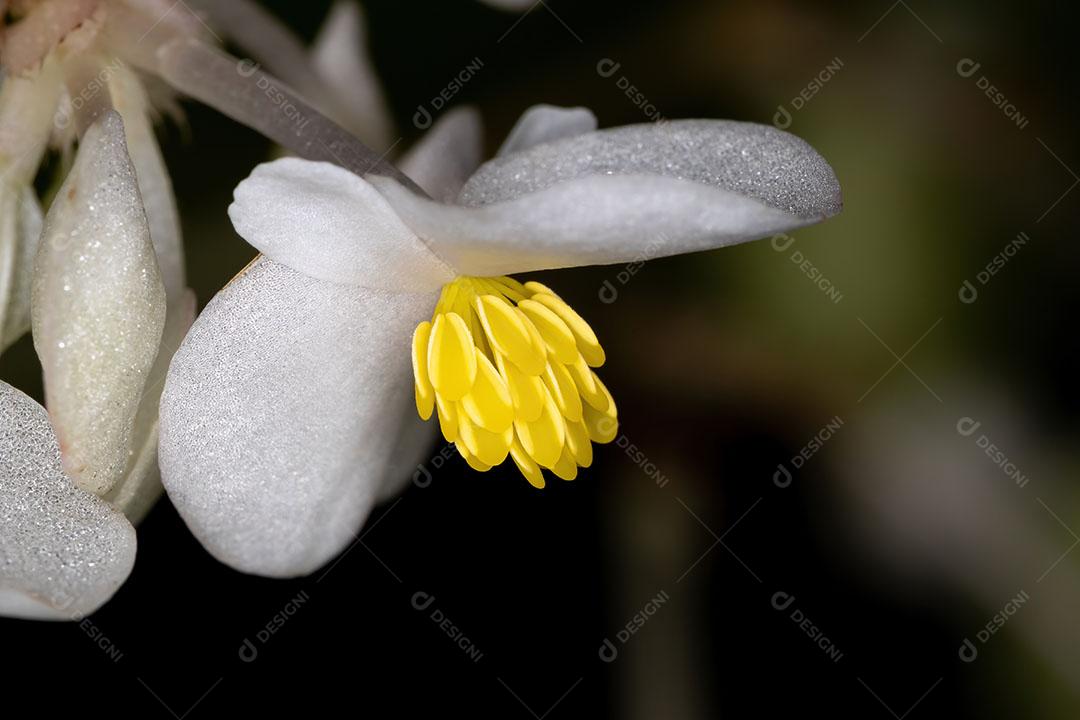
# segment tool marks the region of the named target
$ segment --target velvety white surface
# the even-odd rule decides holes
[[[127,578],[135,561],[136,533],[122,514],[94,495],[78,489],[62,471],[59,447],[44,408],[8,384],[0,382],[0,615],[36,619],[78,619],[103,605]]]
[[[406,413],[413,413],[410,355],[411,330],[432,312],[436,294],[400,294],[320,281],[262,257],[216,296],[203,312],[172,362],[161,407],[160,459],[166,492],[193,532],[216,558],[243,571],[272,576],[298,576],[317,569],[352,542],[381,491]]]
[[[165,319],[166,299],[134,170],[127,154],[123,125],[119,115],[112,111],[86,131],[73,166],[48,213],[35,265],[32,292],[33,341],[44,370],[47,406],[63,451],[65,469],[83,489],[100,494],[106,492],[123,477],[132,447],[134,420],[151,367],[157,357]]]
[[[287,158],[258,166],[236,189],[234,202],[228,210],[238,234],[268,257],[317,279],[364,285],[375,289],[414,292],[423,292],[436,289],[455,276],[401,221],[383,197],[361,178],[332,164]]]

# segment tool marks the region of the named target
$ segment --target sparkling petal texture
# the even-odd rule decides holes
[[[556,268],[636,262],[664,256],[699,251],[756,239],[812,223],[738,194],[689,181],[644,175],[624,176],[592,176],[574,180],[509,201],[479,208],[444,205],[420,197],[386,177],[367,178],[390,202],[407,225],[444,260],[465,275],[494,276]]]
[[[123,515],[95,496],[76,488],[62,470],[59,448],[46,413],[40,405],[5,383],[0,382],[0,615],[37,619],[78,619],[102,606],[125,580],[133,567],[136,549],[136,534]]]
[[[425,135],[401,159],[399,167],[434,199],[446,202],[452,202],[473,172],[479,167],[483,159],[483,125],[479,112],[474,108],[467,106],[459,106],[442,115]]]
[[[404,418],[413,412],[411,368],[409,362],[411,330],[432,311],[435,293],[409,295],[318,281],[267,258],[260,258],[209,303],[173,360],[162,399],[160,457],[164,484],[171,500],[195,535],[216,558],[240,570],[268,576],[297,576],[313,571],[351,543],[388,478],[400,479],[400,468],[390,468]]]
[[[0,183],[0,353],[30,329],[30,289],[35,257],[40,239],[43,220],[40,206],[32,188],[25,185],[21,187]]]
[[[196,299],[194,293],[188,291],[169,306],[159,353],[147,378],[146,387],[135,418],[131,457],[123,478],[103,497],[127,515],[130,522],[138,525],[163,492],[158,464],[159,406],[170,362],[192,324],[196,314]]]
[[[410,292],[434,291],[454,275],[401,221],[379,193],[365,180],[332,164],[287,158],[258,166],[237,188],[229,213],[238,234],[268,257],[316,279],[360,285],[374,289]]]
[[[166,300],[134,171],[127,154],[122,121],[116,113],[109,113],[85,133],[74,165],[48,213],[35,267],[32,291],[33,340],[44,369],[47,405],[63,452],[65,469],[82,488],[99,494],[107,491],[122,477],[131,453],[134,419],[152,365],[158,353],[165,318]]]
[[[598,125],[596,117],[589,109],[581,107],[566,108],[542,104],[528,109],[518,121],[505,140],[498,153],[501,157],[524,151],[538,145],[593,132],[597,130]]]
[[[740,194],[803,219],[821,219],[837,214],[842,207],[839,183],[827,162],[802,139],[769,126],[734,121],[683,120],[659,124],[642,124],[609,129],[535,146],[531,150],[488,162],[468,181],[459,198],[460,205],[476,207],[507,201],[576,179],[600,175],[653,175],[695,182]]]
[[[179,216],[170,178],[150,121],[153,113],[147,93],[138,77],[126,67],[121,66],[113,69],[109,76],[109,87],[113,103],[123,120],[129,154],[137,175],[140,194],[146,214],[155,253],[167,296],[171,300],[180,298],[186,290],[186,277]]]
[[[708,249],[746,241],[817,222],[841,210],[840,187],[830,166],[804,141],[770,127],[737,122],[696,120],[624,127],[569,137],[489,161],[472,176],[461,192],[458,206],[441,204],[419,197],[384,177],[369,177],[412,230],[443,259],[464,274],[487,276],[580,265],[628,262]]]

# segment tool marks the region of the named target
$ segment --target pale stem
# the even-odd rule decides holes
[[[64,78],[69,96],[69,104],[61,110],[62,116],[74,121],[77,134],[80,138],[96,121],[115,108],[107,82],[109,72],[100,62],[80,59],[72,59],[64,67]]]
[[[303,89],[303,94],[332,115],[341,109],[334,94],[312,66],[309,50],[298,36],[286,25],[259,4],[250,0],[185,0],[193,7],[202,11],[233,41],[291,87]]]
[[[378,154],[355,137],[313,108],[280,81],[266,73],[250,61],[240,60],[217,48],[195,39],[185,38],[168,43],[158,51],[159,71],[164,79],[180,91],[257,131],[305,159],[334,163],[360,176],[372,174],[392,177],[414,192],[426,196],[419,186],[386,159],[386,153]]]

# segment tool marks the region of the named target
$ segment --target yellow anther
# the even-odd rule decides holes
[[[459,413],[458,419],[459,425],[459,439],[469,453],[486,465],[494,466],[500,464],[505,460],[514,436],[513,428],[507,428],[503,433],[493,433],[474,424],[466,413]]]
[[[578,349],[591,367],[599,367],[603,365],[606,358],[603,350],[595,334],[589,325],[568,305],[562,300],[556,296],[544,293],[540,293],[533,296],[533,300],[544,305],[555,313],[569,328],[572,333]],[[573,360],[562,360],[569,363]]]
[[[529,367],[521,367],[522,371],[529,375],[538,375],[542,374],[547,363],[547,354],[546,344],[536,327],[519,307],[514,309],[519,318],[525,326],[529,333],[533,350],[533,357],[537,362]]]
[[[475,350],[471,335],[465,322],[461,316],[453,311],[436,316],[431,332],[428,351],[428,371],[431,383],[437,393],[451,402],[461,399],[471,388],[475,380],[477,370]]]
[[[547,286],[536,281],[531,281],[524,283],[523,288],[532,294],[546,294],[555,297],[560,297]]]
[[[551,469],[560,478],[566,481],[570,481],[575,479],[577,475],[577,465],[569,449],[564,447],[563,452],[559,459]]]
[[[523,475],[530,484],[539,489],[543,489],[546,485],[541,469],[523,448],[519,440],[516,437],[510,448],[510,455],[513,461]]]
[[[458,446],[458,451],[469,466],[479,472],[488,472],[493,466],[481,462],[463,446]]]
[[[542,378],[546,387],[551,393],[561,414],[569,421],[576,422],[582,420],[582,403],[575,384],[564,366],[558,363],[549,363],[546,371]]]
[[[565,365],[579,392],[584,399],[595,407],[599,405],[598,409],[603,409],[606,403],[606,399],[598,387],[595,380],[595,375],[582,356],[579,352],[574,363]]]
[[[494,433],[501,433],[512,426],[515,413],[510,393],[502,377],[485,355],[475,348],[477,368],[476,379],[471,389],[461,400],[461,407],[473,422],[482,428]]]
[[[514,426],[517,436],[526,452],[542,467],[552,468],[561,455],[565,439],[565,427],[563,419],[550,393],[546,393],[543,411],[535,422],[515,421]]]
[[[576,478],[579,467],[589,467],[593,460],[592,442],[611,442],[618,432],[617,410],[609,392],[592,369],[604,362],[604,353],[589,325],[549,288],[537,282],[522,283],[507,277],[482,278],[462,277],[444,286],[431,322],[420,323],[413,336],[412,355],[417,412],[426,420],[436,412],[444,438],[455,445],[469,466],[483,473],[504,462],[509,455],[527,481],[536,488],[545,487],[544,468],[567,481]]]
[[[574,337],[571,331],[558,315],[548,307],[534,300],[526,300],[518,304],[519,308],[534,325],[543,339],[549,352],[553,354],[559,362],[566,363],[573,362],[577,354],[577,350]]]
[[[505,360],[501,354],[497,354],[496,358],[498,370],[507,384],[514,407],[515,416],[529,422],[534,421],[539,417],[543,407],[544,391],[544,386],[539,376],[531,376],[524,373],[514,364]]]
[[[539,374],[531,371],[543,367],[544,358],[538,356],[532,344],[532,338],[524,323],[512,305],[504,299],[490,295],[478,297],[476,303],[479,319],[494,349],[506,356],[516,365],[529,374]]]
[[[592,444],[587,430],[583,422],[566,422],[566,445],[572,454],[577,465],[587,468],[591,465],[593,457]]]
[[[440,397],[436,395],[436,406],[441,432],[448,443],[455,443],[458,439],[459,428],[458,423],[458,411],[457,404],[449,401],[444,400]]]
[[[435,392],[428,375],[427,366],[427,354],[431,329],[431,323],[426,321],[419,324],[414,333],[412,345],[412,362],[414,374],[414,393],[418,412],[421,418],[426,421],[431,417],[435,403]]]

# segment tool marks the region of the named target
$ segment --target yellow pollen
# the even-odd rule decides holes
[[[616,437],[618,425],[616,403],[593,369],[604,364],[605,354],[590,326],[548,287],[534,281],[523,284],[508,277],[460,277],[444,286],[431,322],[420,322],[413,336],[412,356],[417,410],[424,421],[436,414],[444,439],[454,444],[469,466],[482,473],[510,458],[531,486],[544,488],[544,469],[565,480],[574,480],[579,468],[592,464],[592,443],[609,443]]]

